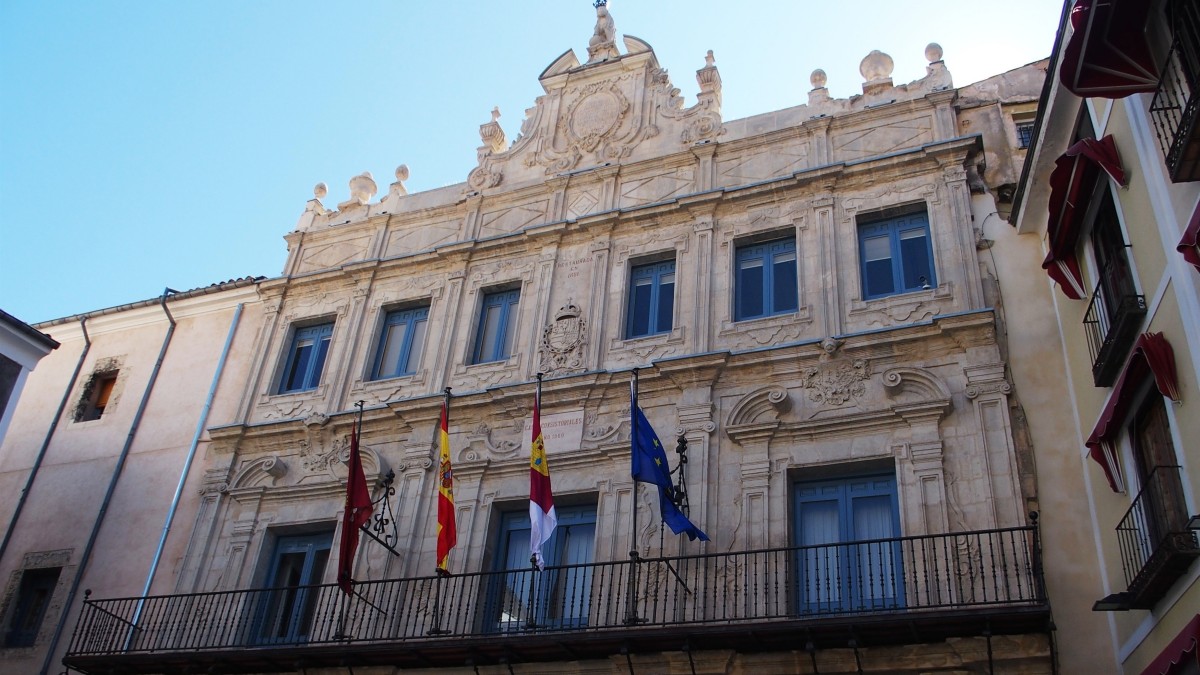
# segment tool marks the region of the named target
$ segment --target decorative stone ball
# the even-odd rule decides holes
[[[925,49],[925,56],[930,63],[941,61],[943,57],[943,48],[937,43],[929,43]]]
[[[395,171],[395,176],[397,181],[402,182],[409,178],[409,169],[406,164],[399,165]]]
[[[319,182],[314,186],[313,191],[314,197],[317,199],[322,199],[326,197],[328,193],[328,188],[325,182]]]
[[[867,82],[888,79],[891,75],[894,68],[894,61],[889,55],[878,50],[873,50],[860,62],[860,73]]]
[[[365,171],[351,179],[349,185],[352,197],[366,203],[377,191],[377,186],[372,176],[369,171]]]
[[[810,82],[813,88],[816,89],[824,88],[827,82],[827,75],[823,69],[815,69],[810,76]]]

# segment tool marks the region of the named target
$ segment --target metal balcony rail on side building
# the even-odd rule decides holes
[[[1047,632],[1049,624],[1036,526],[970,532],[552,567],[538,573],[529,569],[359,582],[348,597],[335,584],[85,601],[65,663],[81,672],[181,672],[219,666],[222,672],[268,672],[306,667],[385,664],[431,666],[608,658],[611,654],[721,648],[748,651],[779,649],[846,647],[848,634],[861,646],[918,642],[953,637]]]
[[[1136,338],[1147,310],[1144,296],[1137,293],[1127,267],[1115,265],[1106,266],[1101,272],[1101,279],[1095,288],[1083,321],[1093,365],[1092,369],[1095,386],[1112,386]]]
[[[1153,469],[1146,478],[1139,493],[1116,528],[1124,573],[1128,590],[1127,602],[1129,609],[1151,609],[1200,554],[1195,531],[1190,530],[1179,466],[1158,466]]]
[[[1150,113],[1169,174],[1174,182],[1200,180],[1200,131],[1196,121],[1200,113],[1200,80],[1200,7],[1194,2],[1176,0],[1168,4],[1168,15],[1172,36],[1170,52],[1162,69],[1159,84],[1151,103]]]

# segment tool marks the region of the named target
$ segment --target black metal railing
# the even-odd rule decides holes
[[[1110,386],[1116,378],[1127,355],[1135,340],[1146,312],[1145,297],[1136,292],[1131,274],[1125,265],[1108,265],[1101,273],[1101,280],[1095,287],[1083,321],[1093,365],[1093,377],[1096,386]]]
[[[1172,45],[1161,72],[1159,84],[1151,103],[1150,112],[1169,173],[1175,182],[1200,180],[1200,136],[1197,132],[1197,118],[1200,111],[1200,98],[1197,94],[1200,72],[1200,7],[1194,2],[1177,0],[1168,4],[1168,16],[1172,33]]]
[[[1131,606],[1135,608],[1150,608],[1187,569],[1193,559],[1200,555],[1195,533],[1188,529],[1189,516],[1186,507],[1179,466],[1156,466],[1144,480],[1141,489],[1116,529],[1124,574],[1131,597]]]
[[[399,643],[469,638],[524,639],[536,634],[725,624],[742,628],[756,622],[894,613],[904,622],[938,609],[978,609],[1038,605],[1045,603],[1036,526],[941,535],[893,538],[846,543],[551,567],[541,572],[519,570],[356,583],[354,597],[343,594],[335,584],[85,601],[67,658],[102,655],[185,652],[285,646],[304,647],[333,643]]]

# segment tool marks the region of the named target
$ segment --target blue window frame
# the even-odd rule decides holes
[[[321,582],[331,552],[332,532],[318,534],[280,537],[273,552],[265,586],[269,590],[253,595],[257,607],[255,625],[258,643],[295,643],[307,641],[317,606],[321,588],[317,587]]]
[[[372,372],[372,379],[382,379],[414,374],[419,363],[424,342],[429,311],[429,305],[396,310],[387,313],[381,333]]]
[[[795,239],[784,239],[739,247],[736,252],[735,305],[735,320],[744,320],[792,312],[798,310],[798,286]]]
[[[471,362],[475,364],[506,360],[512,355],[513,335],[515,331],[514,323],[516,319],[520,296],[520,289],[487,293],[483,299],[475,345]]]
[[[864,297],[870,299],[933,288],[937,286],[933,265],[933,256],[927,214],[922,212],[860,225],[858,229],[859,249]]]
[[[904,603],[902,555],[898,538],[900,534],[895,476],[884,474],[815,482],[799,482],[795,484],[795,540],[797,544],[797,586],[800,612],[817,613],[902,607]]]
[[[295,329],[290,346],[279,393],[288,393],[305,391],[315,389],[320,383],[322,371],[328,352],[334,323],[328,323]]]
[[[585,565],[592,563],[596,528],[596,511],[594,505],[556,508],[557,526],[552,537],[543,547],[546,569],[535,574],[530,568],[530,522],[528,511],[501,514],[499,541],[493,567],[498,574],[492,576],[487,598],[490,606],[485,614],[491,621],[490,628],[500,632],[518,631],[540,628],[581,627],[587,625],[591,598],[592,568]]]
[[[633,338],[669,332],[673,326],[674,291],[675,285],[675,260],[634,266],[631,271],[630,280],[626,337]]]

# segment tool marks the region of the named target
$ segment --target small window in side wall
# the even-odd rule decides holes
[[[635,266],[631,269],[630,280],[626,337],[634,338],[669,332],[673,327],[674,292],[675,286],[675,260],[669,260]]]
[[[111,402],[119,371],[114,370],[106,372],[94,374],[91,380],[85,388],[84,399],[76,413],[76,421],[91,421],[100,419]]]
[[[484,295],[471,363],[476,364],[507,360],[512,355],[515,324],[520,297],[520,289],[489,292]]]
[[[927,213],[921,212],[858,225],[858,236],[864,299],[872,299],[933,288],[937,285],[933,264],[932,248]]]
[[[422,354],[430,305],[423,305],[388,312],[384,320],[372,372],[371,379],[375,380],[396,377],[415,373]]]
[[[323,368],[328,352],[334,324],[327,323],[306,327],[296,328],[290,343],[284,370],[278,393],[290,393],[306,391],[314,389],[320,384]]]
[[[735,320],[743,320],[793,312],[798,309],[798,284],[795,239],[789,238],[740,246],[736,249],[735,291]]]
[[[5,636],[5,647],[28,647],[34,645],[61,572],[61,567],[27,569],[23,571],[17,592],[14,609]]]

